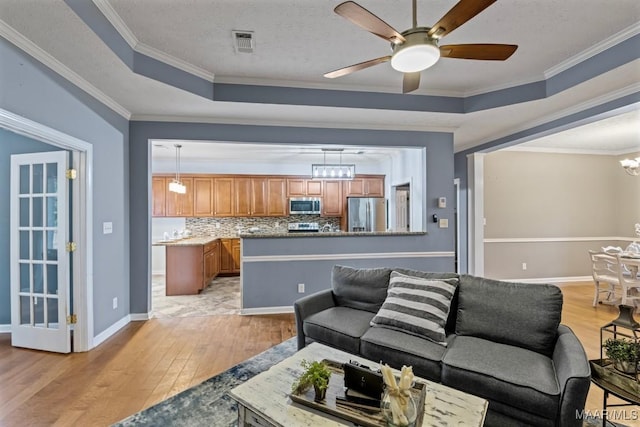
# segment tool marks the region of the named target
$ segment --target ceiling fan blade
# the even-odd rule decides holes
[[[373,34],[391,42],[404,42],[405,38],[393,28],[381,19],[363,7],[352,1],[348,1],[342,3],[335,7],[334,12]]]
[[[515,52],[518,47],[517,45],[501,44],[460,44],[458,45],[443,45],[439,47],[441,55],[440,57],[478,60],[488,60],[503,61],[507,59]]]
[[[419,88],[420,80],[420,72],[415,72],[411,73],[404,73],[403,81],[403,85],[402,92],[403,94],[411,92]]]
[[[350,74],[356,71],[362,70],[370,67],[384,62],[388,62],[391,58],[391,56],[385,56],[381,57],[356,64],[326,73],[323,77],[330,78],[335,78]]]
[[[497,0],[461,0],[451,9],[432,27],[428,33],[429,37],[441,38],[448,34],[474,17],[495,2]]]

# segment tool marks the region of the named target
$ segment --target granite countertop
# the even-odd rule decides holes
[[[427,232],[407,232],[385,231],[380,232],[295,232],[291,233],[287,232],[273,233],[266,232],[254,233],[241,233],[240,238],[286,238],[309,237],[343,237],[366,236],[395,236],[418,235],[423,235]]]
[[[151,246],[192,246],[205,245],[218,239],[227,238],[238,238],[238,235],[212,235],[210,236],[197,236],[178,239],[166,241],[162,240],[153,242]]]

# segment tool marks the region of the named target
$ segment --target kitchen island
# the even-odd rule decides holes
[[[358,267],[393,267],[437,271],[455,271],[453,244],[437,235],[429,235],[425,232],[386,232],[321,232],[271,233],[267,232],[241,233],[241,258],[242,314],[260,314],[293,312],[292,303],[299,298],[331,287],[331,270],[337,264]]]
[[[188,238],[154,242],[153,246],[166,246],[166,296],[199,294],[218,274],[239,274],[240,243],[238,238],[214,236],[199,236]]]

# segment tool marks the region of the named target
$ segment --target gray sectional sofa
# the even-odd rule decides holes
[[[332,273],[332,288],[300,299],[294,305],[297,324],[298,349],[314,341],[399,368],[403,365],[411,365],[416,375],[488,399],[489,407],[485,426],[581,426],[583,421],[576,416],[584,406],[590,382],[590,368],[582,345],[570,329],[561,324],[562,294],[557,286],[504,282],[463,275],[385,268],[363,269],[335,266]],[[407,276],[431,284],[453,278],[457,286],[443,324],[446,346],[422,336],[407,323],[405,331],[401,322],[372,326],[372,320],[382,313],[381,307],[394,309],[386,294],[391,295],[390,278]]]

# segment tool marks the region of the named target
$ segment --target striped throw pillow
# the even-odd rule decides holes
[[[382,306],[370,323],[374,327],[382,327],[397,330],[428,339],[442,345],[446,346],[446,340],[445,327],[453,296],[459,282],[457,278],[451,279],[427,279],[406,275],[392,271],[387,296]]]

